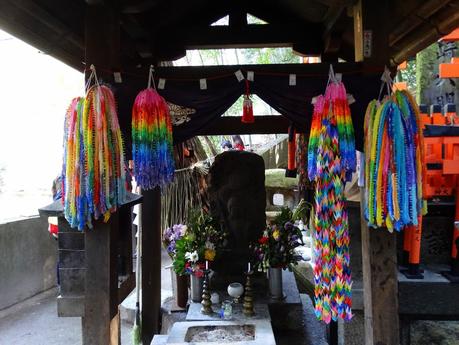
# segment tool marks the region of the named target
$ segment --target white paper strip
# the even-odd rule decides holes
[[[241,82],[243,79],[244,81],[244,76],[241,70],[239,70],[235,72],[235,75],[238,81]]]
[[[254,81],[254,72],[252,71],[248,71],[247,74],[247,80],[250,81]]]
[[[203,79],[200,79],[200,89],[202,90],[206,90],[207,88],[207,82],[205,78],[201,78]]]
[[[290,74],[289,77],[289,86],[295,86],[296,84],[296,74]]]
[[[122,79],[121,74],[120,72],[114,72],[114,81],[117,83],[122,83]]]
[[[165,87],[166,79],[162,78],[160,78],[158,82],[158,89],[164,89]]]

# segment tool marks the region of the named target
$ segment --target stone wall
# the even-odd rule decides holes
[[[50,236],[47,229],[48,225],[46,220],[37,217],[9,223],[0,224],[0,310],[31,297],[56,285],[57,241]]]

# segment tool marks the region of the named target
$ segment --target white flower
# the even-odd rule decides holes
[[[186,252],[185,255],[185,259],[189,260],[194,263],[198,261],[199,259],[199,257],[197,251],[195,251],[191,253],[190,252]]]
[[[215,250],[215,246],[212,242],[211,243],[208,239],[205,244],[205,248],[208,249]]]

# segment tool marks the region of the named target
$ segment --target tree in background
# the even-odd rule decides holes
[[[433,81],[438,73],[438,69],[437,56],[438,47],[436,43],[432,44],[432,45],[418,53],[416,57],[416,99],[419,104],[429,104],[427,93],[427,91],[430,87]]]

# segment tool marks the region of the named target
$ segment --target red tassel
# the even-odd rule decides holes
[[[243,114],[241,120],[242,123],[252,123],[254,122],[253,107],[252,102],[248,95],[244,95],[243,108]]]
[[[288,154],[288,164],[287,169],[285,175],[287,177],[296,177],[297,173],[296,164],[296,132],[292,124],[289,127]]]
[[[247,79],[246,80],[246,94],[244,95],[243,108],[243,114],[241,120],[242,123],[254,123],[255,119],[254,120],[253,110],[253,106],[252,101],[250,98],[249,83]]]

